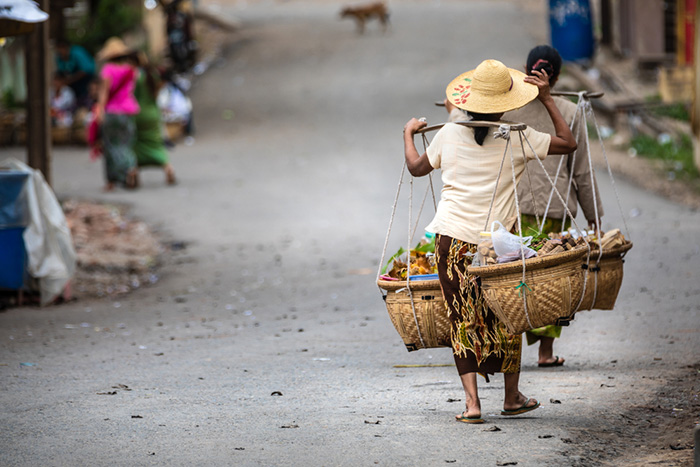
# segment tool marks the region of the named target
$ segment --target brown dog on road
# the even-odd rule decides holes
[[[381,23],[383,32],[386,32],[389,18],[389,14],[386,6],[382,1],[374,3],[343,8],[340,14],[341,18],[354,18],[357,24],[357,30],[359,34],[363,34],[365,29],[365,23],[373,18],[375,18]]]

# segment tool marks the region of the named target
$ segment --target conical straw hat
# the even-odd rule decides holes
[[[458,108],[476,113],[487,114],[505,112],[519,108],[525,105],[536,98],[539,92],[537,86],[524,82],[525,74],[517,70],[508,68],[498,60],[484,60],[476,69],[463,73],[456,78],[447,86],[446,93],[448,100]]]
[[[124,42],[120,38],[116,37],[112,37],[106,41],[102,49],[97,54],[96,58],[101,61],[107,61],[116,58],[125,56],[133,53],[133,50],[126,46]]]

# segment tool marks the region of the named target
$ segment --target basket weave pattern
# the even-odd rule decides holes
[[[388,292],[385,298],[388,313],[393,324],[403,341],[408,351],[412,351],[424,348],[451,347],[451,323],[447,313],[443,296],[438,280],[411,282],[411,291],[413,298],[413,307],[405,281],[389,281],[379,280],[377,285]]]
[[[621,246],[607,250],[604,249],[599,264],[598,262],[599,271],[592,271],[590,267],[586,272],[587,276],[587,280],[583,298],[579,310],[589,310],[593,309],[606,310],[611,310],[614,308],[616,301],[623,279],[623,255],[632,247],[632,243],[629,242]],[[589,266],[594,266],[594,262],[598,256],[597,252],[592,252]]]
[[[575,310],[583,294],[584,271],[581,267],[581,258],[586,252],[586,248],[578,248],[567,252],[526,260],[525,286],[520,286],[522,278],[522,261],[500,265],[468,268],[469,273],[481,276],[481,284],[485,299],[500,321],[504,323],[509,333],[516,334],[547,325],[555,324],[559,318],[570,316]],[[525,301],[527,305],[527,316],[525,311]]]

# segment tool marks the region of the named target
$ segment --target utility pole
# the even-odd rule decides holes
[[[41,171],[47,183],[51,184],[51,127],[48,90],[50,81],[49,72],[49,26],[48,21],[34,24],[34,29],[27,37],[26,56],[27,86],[27,161],[29,166]],[[39,6],[43,11],[49,11],[49,0],[38,0]]]

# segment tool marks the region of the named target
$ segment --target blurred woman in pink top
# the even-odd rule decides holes
[[[139,106],[134,96],[134,89],[138,71],[126,59],[134,52],[126,46],[121,39],[114,37],[108,40],[96,57],[104,63],[100,73],[101,81],[95,117],[100,126],[102,147],[104,156],[106,184],[105,191],[112,191],[117,182],[128,188],[136,188],[138,184],[138,174],[135,154],[133,150],[136,131],[134,116],[139,113]]]

